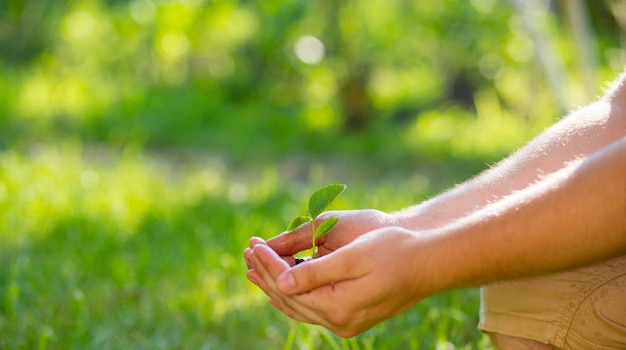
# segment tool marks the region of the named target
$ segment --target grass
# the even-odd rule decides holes
[[[265,295],[246,280],[242,252],[250,236],[270,237],[281,231],[306,204],[301,200],[321,185],[341,181],[351,189],[334,204],[340,208],[374,208],[392,211],[419,201],[465,179],[506,154],[553,122],[558,104],[533,63],[515,62],[504,50],[509,40],[477,40],[491,45],[466,48],[468,41],[433,40],[449,29],[424,24],[430,34],[416,54],[448,57],[446,50],[469,52],[460,64],[451,61],[428,68],[432,57],[412,67],[385,55],[399,48],[401,57],[407,57],[404,39],[373,62],[375,82],[369,92],[376,115],[370,128],[358,131],[340,131],[342,110],[332,95],[335,62],[308,71],[288,61],[282,40],[298,36],[302,26],[289,27],[295,18],[314,18],[316,9],[288,6],[276,12],[273,5],[234,7],[229,2],[216,2],[218,11],[179,2],[160,6],[154,26],[137,25],[125,6],[116,6],[41,7],[39,12],[48,14],[41,56],[15,52],[20,64],[0,63],[0,218],[0,349],[178,349],[410,349],[491,348],[485,337],[477,331],[478,290],[453,291],[430,297],[406,312],[351,340],[337,338],[323,328],[296,323],[270,307]],[[482,70],[482,59],[491,56],[503,59],[494,78],[479,78],[461,100],[445,97],[439,82]],[[222,49],[202,36],[206,27],[218,34],[233,18],[248,22],[247,12],[257,10],[270,26],[259,38],[252,30],[237,38],[221,37]],[[163,56],[161,36],[172,31],[186,34],[192,44],[184,57]],[[36,28],[41,16],[16,17],[7,23]],[[428,54],[419,51],[431,42],[450,42]],[[97,23],[92,30],[78,33],[82,18]],[[201,31],[189,26],[198,15],[207,15]],[[522,35],[486,31],[483,38]],[[162,20],[176,13],[192,22]],[[422,6],[426,14],[441,7]],[[508,22],[508,15],[491,17]],[[321,85],[325,96],[315,96]],[[9,15],[19,10],[9,5]],[[313,106],[303,102],[317,98]],[[277,160],[288,150],[291,156]],[[133,6],[152,2],[133,1]]]
[[[302,207],[301,199],[313,189],[332,180],[350,182],[350,193],[337,200],[336,208],[374,207],[384,210],[394,210],[422,199],[434,189],[428,178],[422,175],[408,176],[402,182],[381,175],[376,183],[356,176],[358,167],[349,166],[351,171],[325,167],[322,163],[309,163],[304,172],[288,172],[294,165],[270,164],[254,169],[234,168],[219,157],[198,157],[192,162],[150,156],[139,148],[129,147],[119,152],[84,148],[78,144],[66,143],[52,146],[39,145],[26,152],[4,151],[0,156],[0,349],[141,348],[267,349],[273,348],[315,349],[475,348],[489,346],[476,328],[478,301],[477,290],[457,291],[431,297],[410,310],[356,338],[344,341],[319,327],[295,323],[270,307],[265,296],[245,279],[245,267],[241,254],[250,236],[269,237],[281,231],[290,218]]]

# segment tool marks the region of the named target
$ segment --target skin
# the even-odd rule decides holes
[[[626,254],[626,103],[626,78],[622,77],[602,99],[566,117],[515,153],[486,172],[429,201],[396,213],[389,214],[374,210],[338,211],[323,214],[340,218],[339,223],[329,234],[318,240],[320,258],[293,267],[293,254],[310,247],[310,228],[303,227],[265,241],[253,237],[244,255],[249,268],[248,278],[269,296],[271,304],[295,320],[322,325],[342,337],[350,337],[365,331],[380,322],[394,316],[428,296],[449,289],[471,287],[511,278],[547,273],[590,264]],[[497,335],[493,337],[504,345],[508,339]]]

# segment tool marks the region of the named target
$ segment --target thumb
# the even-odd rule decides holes
[[[335,283],[360,277],[365,274],[353,258],[349,250],[339,249],[332,253],[321,257],[309,260],[281,273],[276,280],[279,289],[282,293],[290,295],[306,293],[328,284]]]

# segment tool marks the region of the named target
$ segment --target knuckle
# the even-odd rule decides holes
[[[317,286],[321,281],[322,276],[320,271],[313,266],[315,264],[308,263],[306,264],[301,264],[302,267],[304,271],[304,276],[306,276],[305,284],[306,282],[307,284],[308,285],[313,286]]]

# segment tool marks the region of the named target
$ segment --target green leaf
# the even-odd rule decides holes
[[[291,221],[287,227],[287,231],[291,231],[303,224],[310,221],[310,218],[306,216],[298,216]]]
[[[337,218],[329,218],[320,223],[316,230],[315,234],[315,238],[318,238],[323,236],[329,232],[337,223],[339,219]]]
[[[323,187],[315,191],[311,196],[309,200],[309,214],[311,218],[315,218],[324,211],[325,208],[338,196],[348,187],[344,184],[331,184]]]

